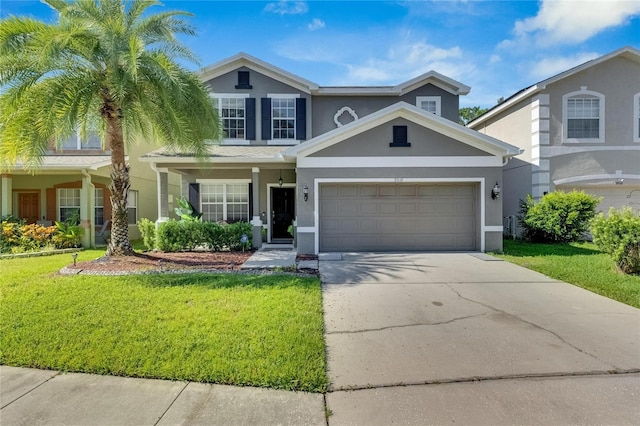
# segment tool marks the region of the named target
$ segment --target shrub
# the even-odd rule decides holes
[[[588,231],[590,222],[595,215],[595,209],[601,199],[581,191],[564,192],[556,191],[544,195],[540,201],[535,202],[529,194],[526,200],[521,200],[519,220],[524,228],[524,237],[535,242],[567,242],[576,241]]]
[[[36,224],[26,224],[22,221],[15,220],[11,218],[6,218],[1,222],[0,245],[0,253],[17,253],[42,250],[46,248],[54,245],[54,238],[57,231],[55,226],[47,227]]]
[[[81,240],[84,233],[84,229],[78,225],[79,221],[75,218],[70,218],[63,222],[55,222],[56,228],[56,232],[53,236],[53,242],[56,248],[73,248],[81,246]]]
[[[150,220],[146,218],[141,218],[137,223],[139,229],[143,240],[143,244],[145,245],[148,250],[153,250],[156,245],[156,227],[155,223]]]
[[[591,229],[594,239],[594,243],[603,251],[611,255],[616,264],[621,271],[628,274],[635,273],[640,273],[640,217],[632,212],[631,208],[627,207],[620,210],[611,208],[606,218],[601,212],[592,222]]]
[[[248,240],[245,247],[251,247],[251,238],[252,224],[244,222],[238,222],[233,224],[223,225],[211,222],[189,221],[181,221],[171,220],[160,224],[157,230],[156,246],[159,250],[167,252],[184,251],[188,251],[200,248],[213,251],[232,250],[238,250],[244,248],[241,239],[243,234],[247,235]]]

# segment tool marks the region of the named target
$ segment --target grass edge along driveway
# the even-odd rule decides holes
[[[564,244],[537,244],[514,240],[504,240],[504,253],[494,255],[516,264],[536,271],[555,279],[569,283],[634,307],[640,308],[640,276],[634,275],[625,275],[617,271],[614,261],[606,254],[600,251],[594,244],[585,242]]]
[[[55,273],[70,261],[69,254],[46,257],[0,260],[0,363],[7,365],[80,372],[264,387],[321,392],[327,389],[325,349],[320,280],[282,275],[207,274],[105,276],[60,276]],[[99,257],[103,251],[89,250],[78,255],[79,262]]]

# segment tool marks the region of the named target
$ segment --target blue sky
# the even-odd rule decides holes
[[[198,30],[198,37],[185,39],[185,43],[195,51],[204,66],[243,51],[321,85],[395,85],[432,69],[472,87],[471,94],[461,98],[461,106],[492,106],[500,96],[506,97],[527,86],[576,65],[627,45],[640,48],[640,1],[579,1],[575,0],[511,1],[478,1],[468,0],[446,1],[413,0],[403,1],[185,1],[164,1],[164,8],[188,11],[196,15],[189,20]],[[47,21],[55,19],[48,6],[38,2],[22,0],[0,0],[0,16],[29,15]]]

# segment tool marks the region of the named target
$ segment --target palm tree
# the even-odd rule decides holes
[[[150,14],[146,9],[161,3],[145,0],[43,0],[58,13],[58,22],[50,24],[30,18],[13,16],[0,22],[0,158],[5,167],[22,160],[29,168],[37,168],[52,142],[58,146],[76,130],[83,138],[92,131],[101,134],[104,148],[111,151],[111,178],[112,232],[106,255],[124,255],[134,253],[128,237],[127,213],[127,197],[130,184],[129,167],[125,162],[125,147],[142,139],[149,140],[202,157],[206,150],[206,140],[219,140],[221,136],[219,120],[211,98],[197,76],[180,65],[177,61],[196,61],[192,52],[176,39],[178,34],[195,35],[194,30],[184,19],[189,13],[172,11]]]

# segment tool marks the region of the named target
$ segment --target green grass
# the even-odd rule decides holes
[[[554,244],[534,244],[520,241],[504,240],[504,254],[495,255],[514,263],[542,273],[553,278],[567,282],[607,297],[635,307],[640,308],[640,276],[625,275],[617,271],[615,264],[607,254],[600,252],[594,244],[588,243]]]
[[[325,352],[320,283],[318,279],[276,275],[270,276],[196,274],[111,277],[99,276],[58,276],[55,271],[71,262],[71,256],[67,254],[46,257],[0,260],[0,363],[7,365],[139,377],[158,378],[312,391],[326,391]],[[79,253],[78,261],[94,259],[104,253],[100,250],[89,250]]]

